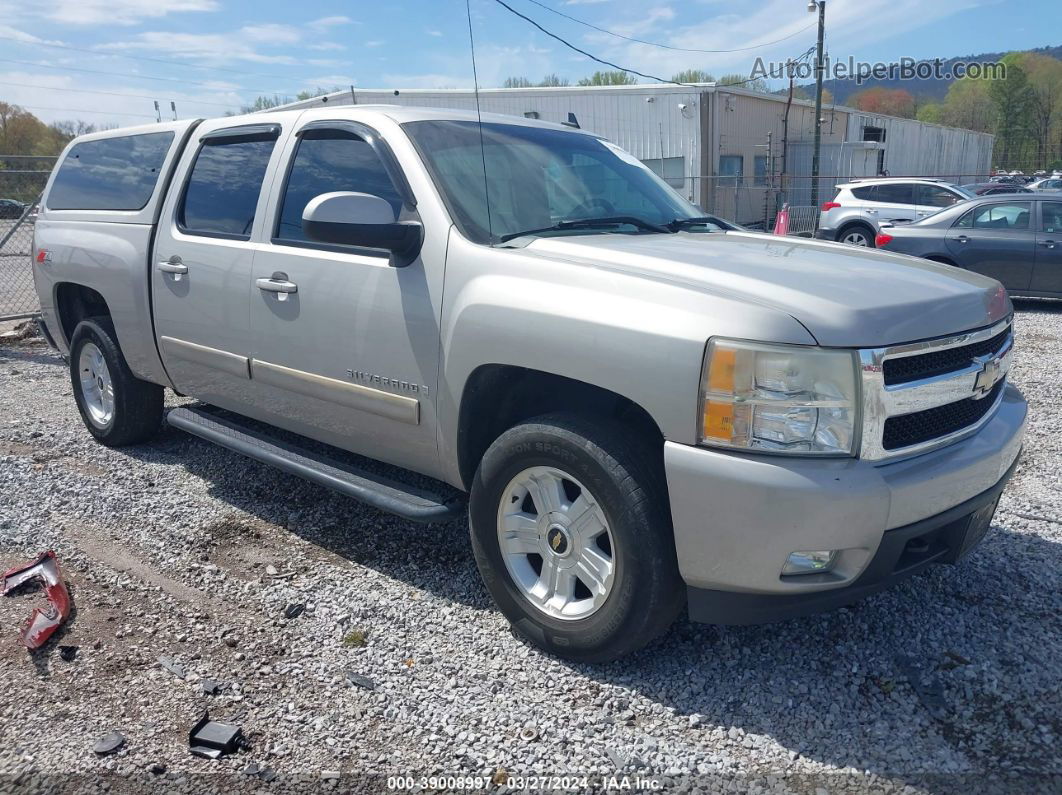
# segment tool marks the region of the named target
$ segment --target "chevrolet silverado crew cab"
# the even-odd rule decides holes
[[[983,538],[1021,447],[1027,404],[1006,378],[1012,357],[1012,306],[997,281],[941,264],[830,243],[749,233],[704,215],[624,150],[586,131],[519,118],[383,106],[353,106],[169,123],[84,135],[67,146],[50,179],[35,228],[34,271],[47,336],[69,360],[74,396],[89,433],[111,447],[147,442],[163,422],[409,519],[437,522],[468,515],[472,549],[487,589],[518,635],[571,660],[603,661],[631,652],[666,630],[685,606],[694,621],[757,623],[847,604],[937,562],[956,562]],[[195,399],[163,412],[165,388]]]

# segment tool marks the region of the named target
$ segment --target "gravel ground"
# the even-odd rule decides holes
[[[620,663],[588,667],[555,660],[515,640],[480,585],[463,523],[428,527],[405,523],[168,428],[150,445],[111,451],[90,441],[75,409],[64,364],[38,340],[0,346],[0,569],[56,549],[77,608],[58,640],[34,655],[17,645],[17,631],[40,593],[0,599],[0,774],[28,790],[53,785],[189,791],[295,788],[387,791],[387,776],[551,774],[593,777],[584,792],[617,774],[656,780],[676,790],[813,792],[864,791],[1060,791],[1062,723],[1062,479],[1062,304],[1029,301],[1018,307],[1019,351],[1013,377],[1032,404],[1026,452],[985,543],[960,566],[941,567],[847,610],[768,626],[725,628],[680,623],[656,645]],[[242,725],[252,748],[216,762],[189,756],[187,732],[204,710]],[[127,738],[116,755],[97,757],[91,746],[113,729]],[[59,644],[79,647],[73,663],[60,659]],[[165,655],[183,668],[183,679],[158,664]],[[224,684],[216,695],[203,694],[204,678]],[[352,684],[349,673],[370,678],[374,690]],[[284,609],[299,603],[305,612],[287,619]]]

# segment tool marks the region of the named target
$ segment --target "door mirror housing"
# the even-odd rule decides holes
[[[391,252],[393,265],[400,267],[410,264],[418,256],[423,240],[423,227],[416,221],[398,221],[391,203],[379,196],[356,192],[331,192],[316,196],[304,208],[302,216],[303,230],[308,239],[320,242],[385,250]]]

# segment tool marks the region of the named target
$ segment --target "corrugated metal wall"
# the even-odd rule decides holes
[[[960,183],[975,181],[975,177],[990,175],[992,150],[995,139],[992,135],[905,119],[852,112],[849,121],[848,137],[851,142],[863,140],[865,126],[885,129],[885,167],[892,176],[933,176],[946,177]]]

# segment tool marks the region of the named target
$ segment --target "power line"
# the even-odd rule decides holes
[[[596,62],[618,70],[663,83],[693,87],[689,84],[663,78],[648,74],[607,61],[577,47],[558,35],[548,30],[534,20],[509,6],[504,0],[494,0],[499,4],[515,15],[523,19],[545,34],[571,49]],[[757,77],[751,77],[744,80],[725,83],[715,83],[715,87],[732,87],[744,85],[762,79]]]
[[[775,45],[794,37],[813,27],[818,23],[814,22],[793,33],[773,41],[748,47],[715,50],[679,47],[645,40],[613,32],[567,14],[549,6],[538,0],[527,0],[530,2],[552,13],[605,34],[628,41],[674,51],[710,54],[720,54],[742,52],[753,50]]]
[[[134,56],[114,51],[83,48],[43,41],[29,42],[16,37],[0,36],[0,40],[12,41],[34,46],[42,46],[108,57],[117,57],[139,61],[148,61],[171,65],[206,70],[214,72],[218,71],[244,75],[289,81],[292,80],[291,76],[266,73],[261,73],[218,66],[205,66],[189,62],[145,56]]]
[[[12,86],[22,88],[28,88],[88,94],[93,94],[153,100],[158,98],[154,96],[128,93],[50,86],[19,83],[0,81],[0,85]],[[173,97],[173,99],[184,103],[206,105],[232,109],[233,105],[229,103],[219,103],[192,99],[185,97]]]
[[[558,35],[551,32],[534,20],[511,7],[503,0],[494,0],[499,4],[515,15],[523,19],[548,36],[556,40],[565,46],[600,64],[616,69],[663,83],[670,83],[680,85],[688,85],[623,67],[595,56],[575,46]]]

